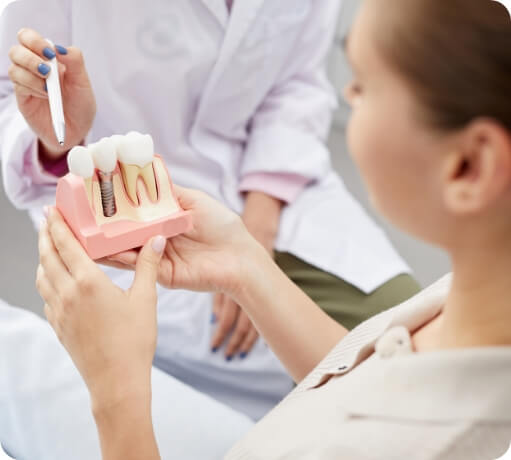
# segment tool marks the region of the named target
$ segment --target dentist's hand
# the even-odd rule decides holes
[[[93,408],[111,407],[130,399],[150,399],[150,378],[157,337],[156,304],[157,300],[156,287],[157,269],[166,241],[163,237],[155,237],[142,249],[137,261],[135,278],[132,287],[125,291],[114,285],[98,266],[90,259],[56,210],[52,209],[40,232],[39,241],[40,263],[38,268],[36,285],[45,302],[45,314],[60,340],[69,353],[90,391]]]
[[[24,27],[18,33],[19,44],[12,47],[9,52],[9,56],[12,62],[8,74],[14,85],[18,106],[20,111],[39,140],[43,153],[51,159],[55,159],[65,154],[68,150],[82,141],[90,130],[96,113],[96,103],[81,51],[74,47],[50,46],[48,42],[35,31]],[[47,61],[56,55],[58,61],[59,73],[62,91],[63,105],[66,121],[66,137],[64,146],[59,146],[53,129],[45,84],[50,72]]]

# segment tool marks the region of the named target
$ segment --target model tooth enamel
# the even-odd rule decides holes
[[[114,171],[117,164],[117,155],[115,143],[111,138],[103,138],[91,147],[92,155],[95,165],[98,170],[99,179],[101,191],[101,195],[103,208],[103,212],[106,217],[112,217],[116,212],[116,203],[114,193],[113,181],[112,180]]]
[[[137,132],[129,132],[119,144],[118,149],[118,154],[121,170],[128,195],[134,204],[139,205],[137,190],[138,178],[141,177],[146,186],[149,197],[153,202],[157,201],[157,187],[153,168],[154,150],[154,144],[151,135],[143,135]]]
[[[95,144],[89,145],[91,151],[95,166],[97,169],[105,173],[109,173],[113,172],[115,168],[117,163],[117,159],[116,146],[114,141],[110,138],[103,138]]]
[[[91,204],[92,202],[92,178],[94,174],[94,163],[90,151],[86,147],[80,146],[76,146],[68,153],[67,160],[69,171],[74,174],[83,178],[84,180],[87,196]]]

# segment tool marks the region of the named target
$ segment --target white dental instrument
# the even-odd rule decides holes
[[[50,110],[54,132],[60,145],[64,145],[66,128],[62,100],[62,96],[59,78],[58,63],[56,56],[48,62],[51,70],[46,81]],[[47,41],[53,47],[55,46],[48,38]]]

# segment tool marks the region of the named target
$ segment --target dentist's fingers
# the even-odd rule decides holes
[[[90,258],[64,221],[59,212],[54,208],[50,208],[47,219],[49,232],[54,245],[62,261],[75,280],[82,281],[89,279],[92,275],[99,274],[103,275],[103,273]]]
[[[9,51],[9,57],[14,65],[18,66],[28,71],[40,81],[45,79],[49,76],[50,68],[48,61],[38,55],[29,49],[21,45],[14,45]]]
[[[217,327],[211,343],[212,350],[215,351],[220,347],[229,333],[232,329],[237,319],[240,312],[240,309],[237,304],[233,302],[230,298],[224,296],[224,302],[222,307],[220,316],[217,322]],[[233,357],[229,355],[226,355],[228,360]]]
[[[245,312],[241,311],[239,315],[237,320],[236,325],[226,348],[226,356],[230,357],[239,352],[242,353],[241,346],[245,341],[251,332],[255,331],[254,327]],[[245,354],[240,355],[244,358],[246,354],[251,349],[246,347]]]
[[[213,315],[212,319],[212,323],[216,323],[217,319],[221,317],[221,311],[224,301],[224,294],[222,293],[217,293],[214,295],[213,302],[212,315]]]
[[[252,349],[259,337],[259,333],[258,332],[253,325],[252,327],[239,348],[241,359],[245,358]]]
[[[84,57],[81,50],[79,48],[72,46],[65,48],[59,45],[56,45],[57,54],[57,58],[59,62],[59,65],[64,65],[66,72],[66,78],[75,82],[82,84],[90,84],[85,64]]]
[[[26,88],[30,90],[34,93],[40,96],[47,95],[45,91],[45,81],[40,79],[32,74],[27,70],[17,65],[13,64],[8,68],[8,75],[10,79],[13,83],[21,86]]]
[[[33,97],[41,99],[48,99],[48,97],[47,92],[43,94],[39,92],[21,85],[21,84],[14,83],[14,88],[16,96],[22,98]]]
[[[52,46],[38,33],[34,30],[29,28],[23,28],[18,31],[18,40],[21,45],[31,51],[35,54],[42,58],[53,59],[56,55],[56,54]]]

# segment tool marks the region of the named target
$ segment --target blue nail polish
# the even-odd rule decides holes
[[[216,353],[217,352],[219,348],[218,347],[214,347],[210,350],[214,353]]]
[[[59,54],[64,55],[66,55],[68,52],[66,48],[60,45],[55,45],[55,48]]]
[[[212,312],[211,319],[211,324],[214,324],[216,321],[216,315],[213,313]]]
[[[47,64],[41,63],[40,65],[39,63],[38,69],[39,73],[40,73],[45,76],[46,75],[50,72],[50,68]]]
[[[241,354],[240,352],[240,357],[241,359],[245,359],[247,357],[248,353],[246,352],[242,352]]]
[[[51,59],[55,58],[56,56],[55,52],[49,48],[44,48],[43,53],[43,54],[46,58]]]
[[[231,356],[228,356],[226,357],[226,361],[231,361],[233,358],[232,354]]]

